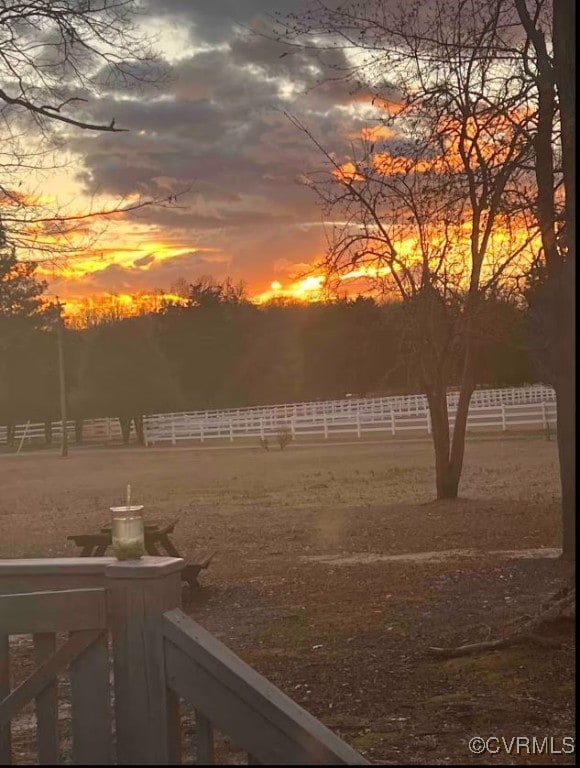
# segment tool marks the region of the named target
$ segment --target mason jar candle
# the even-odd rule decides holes
[[[120,560],[140,559],[145,553],[144,521],[142,513],[143,505],[126,505],[110,508],[112,515],[112,546],[114,555]]]

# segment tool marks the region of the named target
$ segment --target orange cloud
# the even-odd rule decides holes
[[[443,139],[444,151],[429,158],[419,158],[393,154],[387,151],[374,152],[364,164],[356,164],[351,160],[346,161],[332,172],[336,179],[348,182],[364,180],[371,169],[382,175],[460,171],[467,165],[473,170],[485,162],[489,169],[500,168],[513,153],[513,147],[517,145],[521,125],[531,116],[529,110],[519,110],[506,115],[483,111],[477,115],[472,115],[464,122],[451,117],[440,117],[436,131]],[[377,126],[364,129],[350,138],[361,138],[371,142],[396,135],[395,131],[387,126]]]
[[[384,140],[396,137],[397,133],[392,127],[381,125],[377,125],[379,126],[365,127],[359,131],[355,131],[347,134],[347,138],[351,140],[361,139],[364,141],[373,142],[382,139]]]

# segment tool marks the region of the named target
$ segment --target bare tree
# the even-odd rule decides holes
[[[575,284],[575,3],[569,0],[536,1],[514,0],[518,15],[527,36],[525,51],[525,67],[536,90],[538,116],[534,137],[534,166],[537,184],[537,198],[534,208],[540,229],[546,277],[538,292],[534,309],[537,322],[537,335],[544,345],[541,351],[545,368],[556,391],[558,412],[557,421],[559,459],[562,494],[563,556],[573,562],[575,557]],[[560,174],[563,180],[564,210],[560,212],[561,202]],[[558,166],[561,153],[561,173]]]
[[[104,89],[113,86],[132,89],[155,85],[167,78],[166,73],[153,49],[153,39],[148,39],[137,25],[141,6],[134,0],[60,0],[56,3],[45,0],[0,0],[0,214],[8,241],[22,251],[34,251],[42,256],[73,252],[87,246],[86,239],[81,245],[73,240],[80,231],[86,231],[88,217],[121,215],[146,205],[173,202],[174,196],[154,200],[136,196],[116,202],[106,209],[90,205],[82,212],[58,209],[54,200],[30,190],[28,182],[40,173],[46,175],[66,162],[64,152],[71,132],[80,130],[91,133],[127,131],[127,127],[117,126],[114,114],[106,122],[95,120],[91,113],[92,101],[102,95]]]
[[[535,112],[521,54],[521,42],[512,34],[516,17],[503,0],[436,0],[432,3],[393,4],[375,0],[329,7],[318,2],[302,17],[293,17],[287,33],[299,42],[312,35],[318,51],[344,51],[337,76],[355,76],[358,87],[373,95],[374,109],[368,114],[376,123],[347,156],[339,157],[316,138],[309,128],[293,120],[317,145],[328,162],[323,174],[310,174],[309,181],[324,203],[326,218],[336,221],[325,265],[328,275],[354,272],[380,279],[383,289],[397,292],[407,311],[408,341],[429,403],[436,464],[437,498],[456,498],[462,470],[469,403],[477,381],[477,350],[493,330],[486,327],[486,303],[512,286],[533,261],[534,223],[530,214],[526,188],[531,179],[531,133]],[[455,381],[460,386],[452,431],[449,424],[447,387]]]

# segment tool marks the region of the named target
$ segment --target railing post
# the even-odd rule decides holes
[[[180,752],[178,745],[171,742],[178,736],[171,725],[176,719],[177,700],[168,696],[165,678],[163,642],[160,630],[162,613],[180,606],[182,558],[144,557],[138,560],[111,563],[105,570],[113,644],[113,656],[117,757],[117,764],[169,764]]]

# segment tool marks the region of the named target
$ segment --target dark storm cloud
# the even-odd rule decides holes
[[[315,86],[324,77],[316,58],[308,53],[280,57],[284,49],[263,37],[235,29],[230,20],[255,20],[266,4],[259,2],[173,2],[149,2],[152,15],[191,25],[197,39],[210,43],[218,39],[228,42],[228,48],[203,49],[172,64],[169,79],[160,91],[143,93],[139,98],[127,98],[123,83],[111,82],[100,100],[90,102],[90,117],[108,124],[114,116],[117,125],[131,129],[127,133],[73,136],[74,147],[84,156],[84,167],[79,176],[87,192],[127,195],[137,192],[162,198],[190,186],[192,191],[178,201],[186,210],[177,207],[147,208],[135,216],[137,220],[157,227],[161,239],[178,237],[193,248],[217,249],[225,255],[219,263],[219,270],[230,270],[233,277],[251,280],[280,277],[272,265],[307,261],[320,256],[325,243],[321,228],[301,229],[304,224],[317,225],[321,219],[314,194],[297,183],[299,175],[324,165],[318,150],[290,121],[284,112],[296,114],[326,146],[339,153],[348,150],[349,138],[366,123],[343,109],[357,100],[346,84],[332,81]],[[169,287],[167,280],[185,276],[193,279],[192,270],[207,267],[196,253],[189,259],[177,258],[138,264],[133,268],[112,267],[87,277],[93,289],[106,285],[109,292],[117,279],[125,291],[129,284],[142,286],[149,276],[149,286]],[[296,11],[297,2],[269,2],[268,11]],[[342,52],[335,53],[333,62],[338,66],[344,63]]]
[[[146,5],[148,14],[153,17],[177,20],[190,26],[192,39],[198,42],[214,43],[227,41],[235,30],[241,25],[247,25],[258,16],[266,16],[278,13],[285,15],[299,9],[304,3],[298,0],[147,0]]]
[[[235,65],[225,56],[212,52],[198,55],[179,64],[175,69],[176,78],[172,86],[173,98],[165,100],[153,99],[116,101],[110,97],[100,101],[96,118],[104,121],[113,113],[118,124],[132,128],[130,132],[82,139],[77,145],[85,158],[85,169],[80,176],[89,190],[128,194],[138,189],[154,194],[162,193],[155,179],[174,180],[173,190],[192,181],[196,193],[208,203],[222,198],[226,202],[264,196],[264,205],[282,203],[285,197],[309,201],[309,208],[313,207],[312,194],[294,189],[296,176],[320,159],[310,143],[290,122],[283,111],[295,109],[295,104],[283,100],[278,82],[261,78]],[[353,129],[353,121],[336,114],[311,114],[309,119],[318,134],[335,147],[343,141],[344,131]]]
[[[267,76],[275,78],[287,78],[295,84],[304,108],[322,109],[338,105],[346,105],[354,101],[370,100],[373,94],[369,90],[354,82],[351,76],[352,68],[343,49],[327,49],[320,53],[315,48],[299,49],[272,38],[264,24],[256,22],[253,26],[255,33],[247,32],[235,35],[230,42],[230,53],[232,60],[241,65],[252,65],[260,67]],[[387,94],[390,97],[395,98],[395,94]]]

